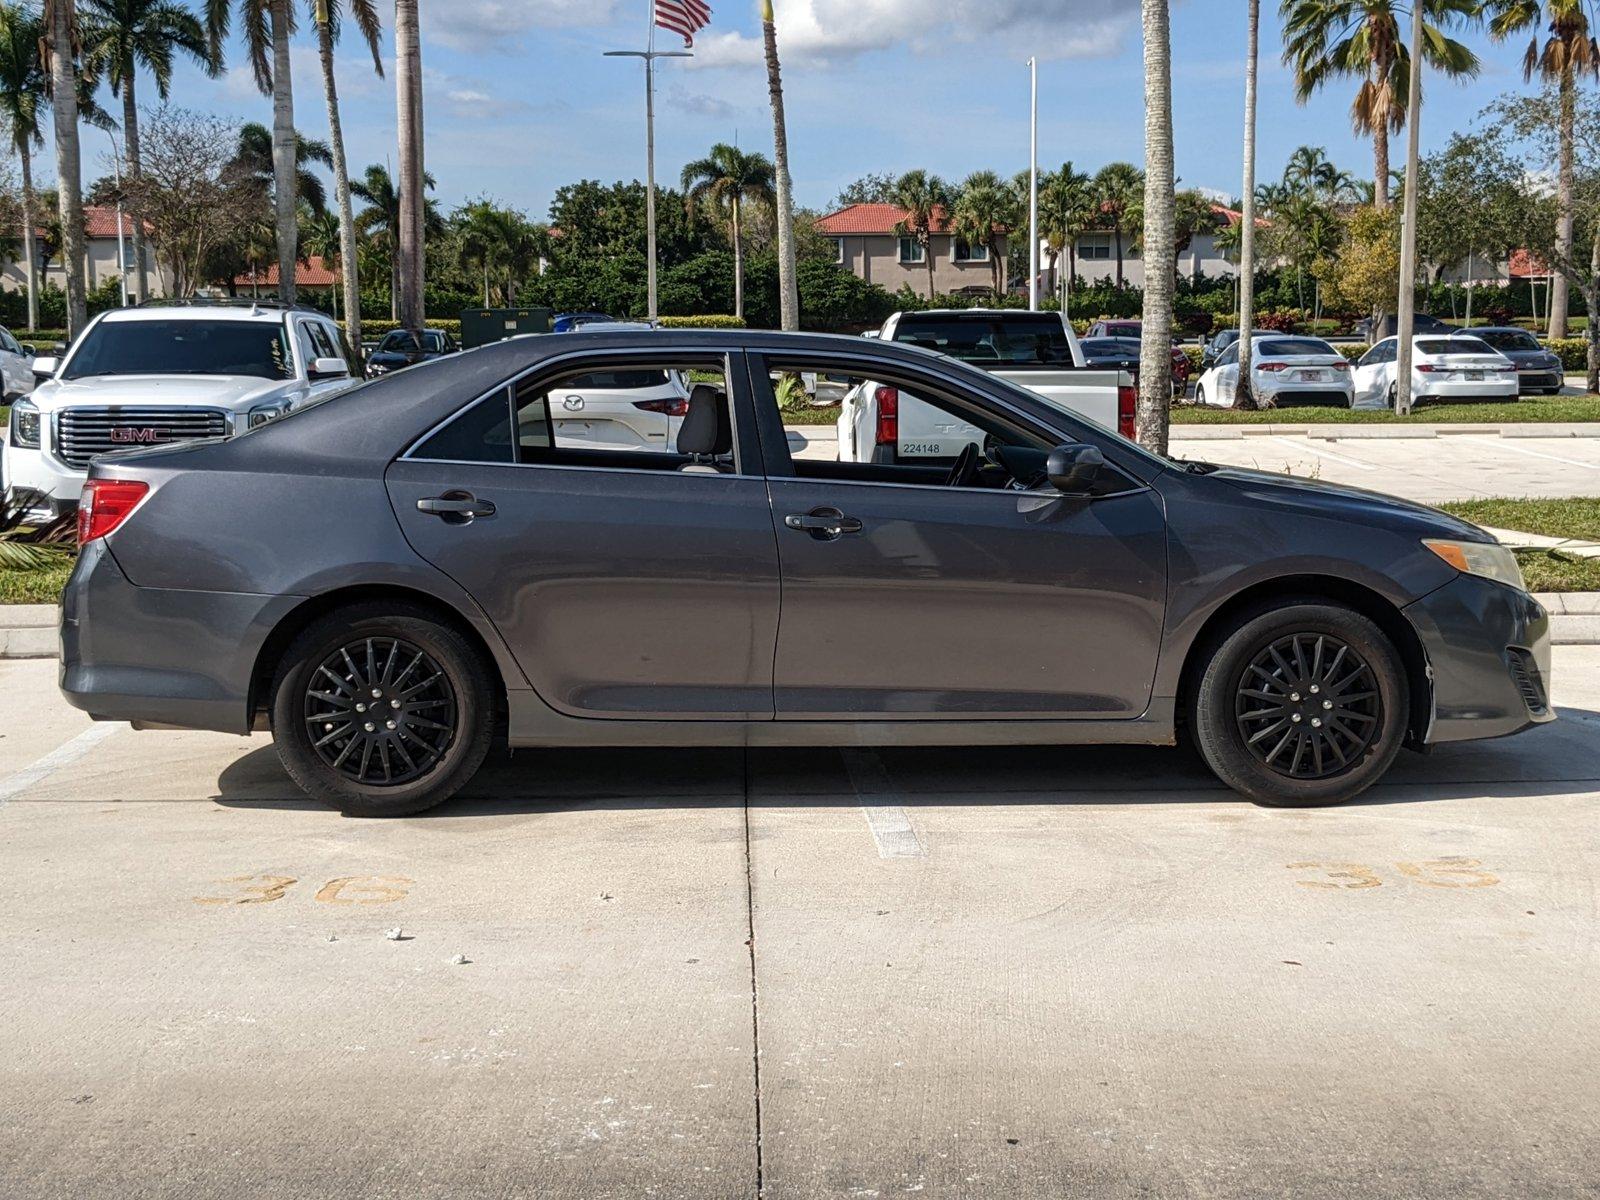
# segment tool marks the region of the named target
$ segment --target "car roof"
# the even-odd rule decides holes
[[[146,306],[111,309],[100,315],[103,321],[126,322],[188,320],[218,320],[250,322],[281,323],[286,314],[291,311],[326,316],[313,310],[238,306],[217,304],[219,305],[176,305]]]

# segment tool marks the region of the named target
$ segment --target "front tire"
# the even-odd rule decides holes
[[[1258,804],[1277,807],[1308,807],[1338,804],[1350,800],[1378,781],[1388,770],[1402,746],[1409,721],[1409,696],[1404,665],[1393,643],[1371,619],[1342,606],[1308,601],[1247,613],[1213,648],[1195,690],[1191,716],[1200,752],[1220,780]]]
[[[423,608],[402,604],[374,602],[337,610],[317,620],[298,635],[286,651],[273,688],[272,725],[276,747],[285,770],[304,791],[349,816],[386,817],[416,814],[446,801],[470,780],[485,760],[495,728],[495,675],[481,651],[464,635]]]
[[[1198,406],[1205,406],[1207,402],[1205,391],[1203,386],[1197,383],[1195,393],[1195,404]]]

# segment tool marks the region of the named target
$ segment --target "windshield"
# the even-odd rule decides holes
[[[976,315],[917,315],[904,318],[897,324],[894,341],[934,350],[976,365],[1005,364],[1073,364],[1071,347],[1060,318],[1052,315],[1019,312]]]
[[[281,321],[200,320],[106,321],[94,325],[68,363],[62,377],[67,380],[116,375],[200,375],[257,377],[281,381],[295,377],[285,327]]]
[[[1457,337],[1443,339],[1416,338],[1414,345],[1418,352],[1430,355],[1473,354],[1492,353],[1491,347],[1476,337]]]
[[[1140,347],[1139,343],[1128,339],[1112,338],[1095,338],[1082,341],[1080,345],[1086,356],[1117,356],[1138,355]]]
[[[1318,355],[1336,355],[1337,353],[1329,344],[1318,339],[1306,338],[1293,338],[1289,339],[1266,339],[1260,343],[1258,353],[1263,357],[1288,357]]]
[[[1542,347],[1530,333],[1519,331],[1482,332],[1478,337],[1496,350],[1537,351]]]

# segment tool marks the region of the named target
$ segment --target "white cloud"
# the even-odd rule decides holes
[[[523,32],[530,27],[553,28],[606,25],[612,20],[619,0],[446,0],[440,2],[421,7],[425,38],[454,49],[479,53],[505,53],[521,48]]]
[[[861,53],[905,46],[920,54],[934,55],[956,47],[1002,47],[1011,52],[1049,58],[1110,54],[1136,22],[1138,0],[938,0],[773,0],[783,61],[822,63],[853,57]],[[697,66],[744,66],[762,61],[762,47],[759,38],[709,31],[697,39]]]
[[[722,120],[731,119],[740,113],[741,109],[731,102],[710,94],[691,92],[677,84],[665,89],[661,97],[665,106],[688,114]]]

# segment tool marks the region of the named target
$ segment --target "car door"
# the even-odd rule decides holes
[[[729,371],[727,356],[704,351],[670,358],[663,342],[659,354],[574,353],[496,389],[430,434],[388,469],[386,480],[397,517],[412,548],[467,589],[495,625],[544,702],[567,715],[599,718],[772,719],[772,664],[779,605],[778,565],[765,483],[750,421],[744,371]],[[642,370],[695,371],[697,381],[732,379],[730,450],[693,459],[665,446],[598,449],[573,444],[558,433],[550,411],[575,376]]]
[[[1218,402],[1225,406],[1235,404],[1238,376],[1239,343],[1235,342],[1224,351],[1217,364],[1215,377]]]
[[[819,368],[892,382],[996,438],[1028,438],[1033,453],[1070,437],[1036,424],[1025,428],[997,418],[981,396],[937,375],[871,361],[752,355],[751,376],[763,437],[783,585],[783,602],[774,669],[775,706],[779,719],[1133,718],[1149,705],[1166,595],[1166,523],[1160,496],[1114,465],[1108,467],[1106,494],[1092,498],[1064,498],[1053,491],[943,485],[950,465],[832,462],[790,455],[770,381],[775,374]],[[1114,440],[1061,413],[1061,424],[1115,456]]]
[[[1356,404],[1374,405],[1386,402],[1389,386],[1392,381],[1396,343],[1391,339],[1380,342],[1370,349],[1358,362],[1354,371],[1353,382]]]

